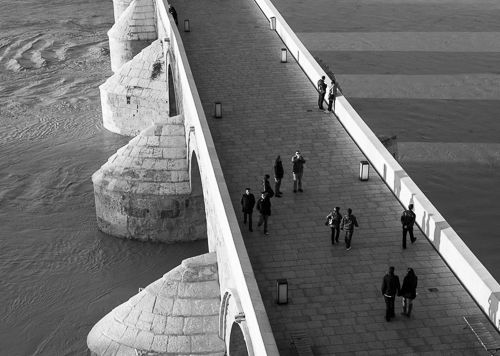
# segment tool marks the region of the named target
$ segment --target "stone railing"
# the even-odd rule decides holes
[[[250,332],[251,345],[246,344],[251,354],[258,355],[279,355],[277,347],[247,252],[226,184],[214,144],[179,32],[172,19],[167,13],[167,5],[162,1],[157,1],[157,6],[159,38],[168,38],[170,42],[169,56],[176,94],[176,99],[179,110],[184,116],[189,150],[196,152],[203,189],[207,219],[209,250],[217,252],[220,285],[222,294],[229,289],[237,291],[244,315],[247,328]]]
[[[477,303],[488,316],[497,329],[500,329],[500,313],[498,313],[500,296],[500,286],[497,282],[475,256],[393,157],[386,149],[345,98],[341,96],[336,99],[335,113],[338,119],[355,142],[404,207],[413,202],[417,219],[417,223],[424,233]],[[274,17],[276,24],[275,30],[310,80],[314,85],[321,76],[328,76],[305,47],[274,6],[270,0],[255,0],[257,4],[269,21]]]

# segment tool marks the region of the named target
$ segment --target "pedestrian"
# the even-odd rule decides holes
[[[332,104],[333,106],[333,111],[335,111],[335,101],[338,93],[340,89],[338,83],[334,80],[332,80],[331,85],[329,90],[328,103],[328,111],[332,112]]]
[[[402,298],[403,311],[401,314],[410,318],[413,306],[413,301],[416,297],[416,290],[418,282],[418,278],[412,268],[408,268],[406,276],[404,278],[402,286],[399,294]]]
[[[406,244],[407,240],[406,239],[407,233],[409,233],[411,243],[413,244],[416,240],[413,233],[413,226],[415,222],[416,216],[414,212],[413,211],[413,204],[409,204],[408,208],[409,209],[404,211],[401,217],[402,229],[403,229],[402,242],[402,248],[406,250]]]
[[[333,211],[332,210],[328,216],[327,214],[325,225],[328,225],[331,229],[331,244],[334,245],[335,241],[339,243],[340,224],[342,219],[342,217],[340,213],[340,209],[339,207],[335,207]]]
[[[262,183],[263,187],[263,191],[266,193],[269,198],[272,198],[275,194],[275,193],[272,189],[269,180],[270,176],[269,174],[265,174]]]
[[[282,179],[284,175],[284,171],[280,155],[278,155],[276,159],[274,164],[275,184],[275,196],[279,198],[280,196],[281,198],[282,192],[280,191],[281,183]]]
[[[299,151],[297,150],[295,154],[292,158],[293,168],[292,166],[293,181],[294,183],[293,188],[293,192],[296,193],[297,191],[297,187],[299,192],[303,192],[302,187],[303,166],[306,162]]]
[[[264,225],[264,234],[268,236],[268,219],[271,214],[271,204],[270,199],[266,193],[267,192],[262,192],[261,198],[257,201],[257,209],[260,213],[259,221],[258,223],[258,227],[260,227],[263,223]]]
[[[394,306],[395,298],[398,293],[400,289],[400,284],[398,276],[394,274],[394,268],[392,265],[389,269],[388,273],[384,276],[381,291],[384,297],[386,305],[386,311],[385,318],[388,323],[391,318],[395,317]]]
[[[325,76],[322,76],[320,80],[318,81],[317,85],[317,89],[319,94],[318,101],[318,106],[320,110],[324,110],[323,104],[326,92],[327,86],[327,85],[325,82]]]
[[[176,25],[178,25],[178,18],[177,13],[175,9],[172,5],[169,4],[168,12],[169,10],[169,12],[172,16],[174,20]]]
[[[354,231],[354,227],[358,227],[358,223],[356,217],[352,214],[352,210],[353,209],[349,208],[347,210],[347,214],[342,218],[341,222],[341,226],[340,228],[345,231],[345,240],[346,250],[350,250],[351,248],[351,244],[352,236]]]
[[[246,224],[248,218],[249,227],[249,231],[252,232],[253,231],[252,226],[252,219],[253,209],[255,205],[255,199],[254,195],[250,192],[250,188],[245,188],[245,192],[242,196],[241,200],[242,210],[244,217],[244,224]]]

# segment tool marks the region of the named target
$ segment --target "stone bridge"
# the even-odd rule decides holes
[[[100,88],[104,127],[111,131],[134,138],[115,153],[93,176],[98,227],[112,236],[149,241],[172,242],[207,239],[209,253],[188,259],[105,316],[90,332],[87,341],[92,355],[294,355],[289,339],[294,331],[306,331],[315,355],[437,353],[447,349],[459,354],[479,353],[474,337],[462,329],[462,315],[481,315],[492,330],[499,326],[498,305],[500,289],[498,285],[366,125],[342,95],[337,100],[334,114],[315,110],[314,82],[325,73],[268,0],[194,1],[174,4],[182,17],[178,27],[168,12],[168,4],[160,0],[114,0],[115,24],[108,33],[113,74]],[[273,158],[282,153],[288,171],[289,155],[299,148],[306,154],[308,176],[304,195],[295,195],[284,187],[285,196],[274,203],[270,237],[244,231],[236,216],[242,191],[247,185],[259,192],[261,175],[271,172]],[[387,265],[394,265],[401,270],[413,265],[420,277],[419,316],[394,327],[383,322],[383,304],[378,287]],[[331,246],[322,220],[333,206],[353,207],[361,222],[360,237],[350,254]],[[412,251],[401,251],[399,215],[406,204],[413,202],[422,233]],[[289,279],[290,304],[281,306],[276,304],[276,279]],[[357,180],[359,162],[368,158],[373,169],[368,182]],[[222,120],[212,117],[216,100],[222,103]],[[288,55],[287,62],[279,61],[282,46]],[[192,32],[188,32],[184,20],[188,20]]]

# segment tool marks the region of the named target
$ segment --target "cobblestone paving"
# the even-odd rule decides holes
[[[402,251],[399,218],[403,209],[379,177],[372,170],[369,182],[358,181],[358,164],[364,157],[355,144],[335,118],[317,109],[315,88],[294,61],[284,64],[280,63],[281,40],[269,27],[266,19],[252,0],[173,1],[179,15],[180,25],[186,17],[190,19],[191,33],[181,33],[207,117],[235,209],[240,217],[240,198],[246,186],[251,187],[257,199],[263,174],[271,172],[276,155],[282,155],[286,174],[282,184],[283,198],[273,198],[268,237],[258,228],[252,234],[241,224],[245,242],[281,355],[292,355],[288,334],[293,330],[308,330],[315,355],[362,355],[393,354],[436,355],[440,354],[469,355],[483,353],[470,330],[464,328],[463,315],[481,315],[480,310],[437,253],[421,234],[417,233],[417,242]],[[396,319],[388,324],[384,318],[385,305],[380,289],[382,279],[389,265],[394,265],[402,282],[407,266],[413,267],[419,278],[418,294],[411,319],[399,315],[400,309],[398,297]],[[351,206],[361,226],[354,234],[352,250],[346,252],[344,244],[331,246],[328,228],[324,224],[325,217],[334,206],[340,206],[343,213]],[[303,193],[292,193],[291,157],[298,148],[306,160]],[[287,278],[289,286],[289,305],[275,305],[276,280],[280,278]],[[223,119],[213,119],[213,104],[216,100],[222,102]]]

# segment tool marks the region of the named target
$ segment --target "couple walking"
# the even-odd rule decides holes
[[[385,318],[388,323],[395,316],[394,307],[396,295],[402,297],[403,309],[402,314],[410,318],[413,307],[413,301],[416,297],[416,290],[418,282],[417,276],[412,268],[407,268],[407,274],[403,280],[403,284],[401,287],[400,284],[399,277],[394,272],[395,268],[391,265],[388,272],[383,279],[381,290],[383,296],[386,304],[386,311]]]
[[[253,233],[252,217],[253,213],[253,209],[256,204],[256,210],[260,212],[259,219],[257,226],[264,225],[264,234],[268,235],[268,219],[271,214],[271,207],[270,196],[266,191],[262,192],[261,196],[256,203],[254,195],[250,191],[252,190],[246,187],[245,192],[242,196],[241,200],[242,210],[244,217],[244,225],[248,220],[249,227],[249,231]]]
[[[298,191],[303,193],[302,184],[302,180],[304,168],[305,160],[298,149],[293,157],[292,155],[292,164],[293,186],[293,192],[295,193]],[[284,176],[284,170],[282,160],[279,154],[276,159],[274,164],[275,184],[275,192],[272,193],[278,198],[282,196],[281,187],[281,183]],[[271,177],[267,174],[264,178],[264,191],[268,192],[272,191],[269,183],[267,180]]]
[[[327,215],[325,225],[330,226],[331,230],[331,241],[333,246],[335,242],[339,243],[339,238],[340,230],[345,230],[345,242],[346,250],[351,250],[351,242],[354,230],[354,227],[358,227],[357,217],[352,214],[352,209],[348,207],[347,214],[343,217],[341,216],[339,207],[335,207],[335,209]]]

